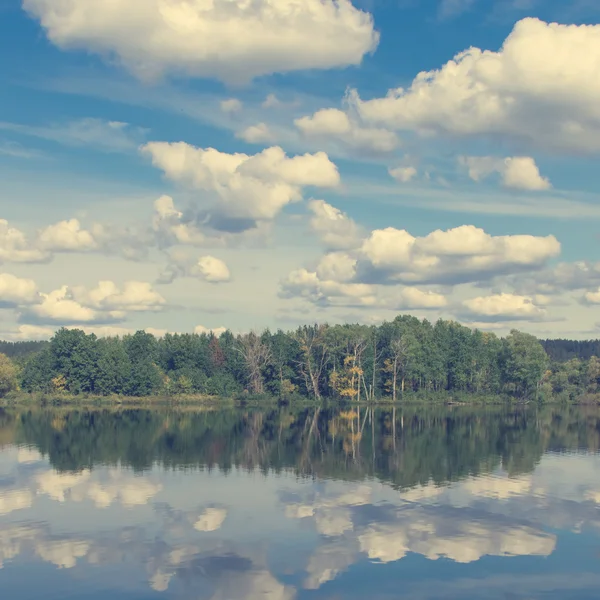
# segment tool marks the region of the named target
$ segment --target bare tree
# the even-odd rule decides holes
[[[244,359],[246,367],[248,371],[249,382],[252,393],[256,394],[260,394],[264,392],[264,384],[262,372],[263,368],[270,364],[272,358],[271,354],[271,350],[268,345],[264,343],[262,339],[253,332],[238,337],[238,348]]]
[[[401,391],[404,392],[405,384],[405,379],[404,375],[408,358],[410,353],[412,342],[410,336],[403,335],[391,341],[390,346],[392,354],[391,359],[386,360],[386,365],[385,370],[392,374],[392,395],[393,401],[396,401],[398,376],[401,375]]]
[[[325,338],[325,333],[327,330],[327,325],[315,325],[313,326],[304,326],[296,331],[295,337],[299,344],[301,352],[301,359],[296,361],[300,372],[305,381],[306,388],[311,392],[317,400],[321,400],[320,387],[320,382],[322,373],[328,361],[328,350]]]

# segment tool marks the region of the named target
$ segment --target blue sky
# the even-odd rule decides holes
[[[166,0],[115,2],[108,7],[88,0],[8,0],[0,10],[0,47],[12,59],[2,66],[0,101],[0,337],[15,339],[46,337],[61,325],[80,326],[103,335],[147,328],[162,332],[227,327],[237,331],[267,327],[289,328],[308,320],[378,322],[405,311],[431,319],[442,317],[502,333],[516,327],[544,336],[596,337],[600,296],[600,251],[597,167],[599,140],[600,8],[591,2],[448,0],[342,3],[309,0],[245,3]]]

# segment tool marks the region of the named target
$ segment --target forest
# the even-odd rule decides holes
[[[120,338],[100,338],[77,329],[60,329],[49,342],[2,343],[0,357],[0,396],[23,393],[134,397],[196,395],[233,398],[246,397],[351,401],[397,400],[422,397],[504,396],[518,398],[577,400],[584,396],[594,399],[600,385],[600,360],[593,354],[582,360],[578,355],[563,361],[550,359],[560,346],[516,330],[503,338],[463,326],[453,321],[438,320],[434,323],[405,315],[377,326],[355,325],[306,325],[290,332],[278,331],[235,335],[228,330],[217,337],[212,334],[167,334],[159,339],[143,331]],[[566,349],[560,356],[571,357]]]

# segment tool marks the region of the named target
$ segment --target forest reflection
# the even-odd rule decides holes
[[[97,465],[118,465],[130,467],[139,472],[153,467],[218,469],[225,473],[235,468],[270,472],[291,471],[300,476],[353,480],[374,477],[401,489],[432,483],[439,485],[502,468],[510,478],[531,473],[545,452],[597,452],[600,446],[600,409],[596,407],[558,406],[495,408],[418,406],[420,407],[379,409],[359,407],[345,409],[318,407],[259,410],[177,410],[173,409],[97,410],[52,409],[4,410],[0,412],[0,446],[10,444],[33,447],[49,459],[50,465],[60,472],[90,469]]]

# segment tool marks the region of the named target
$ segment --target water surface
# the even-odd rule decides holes
[[[153,410],[17,410],[0,412],[0,588],[3,598],[24,600],[93,599],[131,600],[172,598],[225,600],[384,599],[400,598],[429,599],[597,598],[600,587],[600,411],[596,408],[489,409],[421,407],[391,410],[282,409],[237,411]]]

